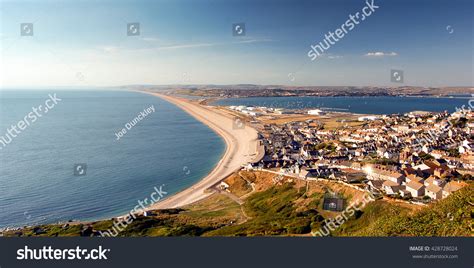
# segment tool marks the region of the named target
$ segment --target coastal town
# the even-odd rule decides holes
[[[256,106],[226,106],[212,105],[208,99],[190,99],[150,91],[142,93],[150,94],[172,103],[208,126],[222,137],[226,144],[226,150],[221,159],[210,173],[194,185],[134,213],[135,217],[127,215],[91,222],[69,220],[52,224],[17,227],[8,227],[0,233],[6,236],[100,236],[107,234],[122,236],[148,235],[153,236],[173,235],[222,236],[232,235],[243,236],[293,235],[304,236],[403,236],[464,235],[468,233],[474,163],[474,151],[471,137],[474,127],[471,109],[457,109],[454,113],[416,111],[400,114],[381,115],[352,113],[321,108],[296,109]],[[404,221],[403,228],[399,228],[399,221]]]
[[[470,137],[474,130],[473,111],[464,109],[451,113],[446,112],[438,113],[416,111],[404,114],[386,115],[352,115],[351,119],[346,120],[338,113],[324,111],[319,109],[305,110],[291,110],[262,107],[231,106],[226,108],[238,115],[236,120],[245,122],[259,130],[261,140],[265,149],[265,156],[259,161],[247,165],[246,169],[263,170],[304,180],[312,180],[325,179],[339,181],[368,192],[377,198],[390,198],[421,205],[445,198],[466,185],[465,181],[471,180],[474,170],[474,145]]]

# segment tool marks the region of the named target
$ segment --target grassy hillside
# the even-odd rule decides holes
[[[293,203],[296,199],[303,198],[303,191],[300,191],[291,184],[286,184],[279,187],[272,187],[267,190],[253,194],[244,204],[243,208],[246,212],[248,219],[245,223],[238,225],[228,226],[206,233],[205,236],[260,236],[309,234],[312,226],[320,223],[323,219],[315,209],[309,209],[298,211],[297,206]]]
[[[242,214],[240,206],[227,197],[222,195],[214,195],[209,198],[195,205],[190,206],[186,209],[178,209],[162,210],[156,213],[156,215],[147,217],[139,216],[135,220],[120,231],[117,236],[199,236],[208,231],[220,228],[229,224],[237,224],[244,221],[245,217]],[[113,228],[115,222],[111,219],[88,223],[51,224],[25,228],[19,231],[11,231],[5,234],[5,236],[21,236],[25,237],[34,236],[99,236],[101,232],[112,230],[116,232]]]
[[[417,212],[411,213],[405,209],[388,203],[384,201],[378,201],[368,204],[360,217],[352,219],[346,223],[332,234],[336,236],[473,236],[474,199],[474,183],[466,187],[453,194],[447,198],[429,206]]]
[[[319,184],[303,187],[300,182],[268,186],[249,195],[241,206],[230,198],[222,194],[214,194],[209,198],[193,205],[180,209],[157,211],[155,216],[139,217],[119,232],[118,236],[302,236],[309,236],[311,231],[317,231],[323,223],[324,218],[333,218],[338,214],[322,210],[322,193]],[[422,209],[414,210],[408,206],[380,200],[369,203],[361,213],[357,213],[341,226],[330,234],[334,236],[471,236],[473,228],[472,223],[474,203],[473,196],[474,186],[472,183],[443,200]],[[113,224],[112,219],[90,223],[55,224],[24,228],[19,231],[11,231],[4,235],[8,236],[93,236],[111,228]],[[341,188],[337,191],[341,193],[348,190]],[[345,198],[352,198],[345,192]]]

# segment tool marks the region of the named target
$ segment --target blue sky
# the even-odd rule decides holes
[[[1,25],[0,30],[2,87],[83,86],[110,86],[130,84],[233,84],[242,83],[265,84],[308,85],[398,86],[403,85],[428,86],[473,86],[473,0],[373,0],[379,9],[328,49],[323,56],[312,62],[307,55],[311,45],[323,41],[325,32],[333,31],[366,5],[366,1],[352,0],[279,1],[212,1],[208,0],[166,1],[77,1],[1,1]],[[34,22],[34,37],[20,37],[20,23]],[[140,22],[141,36],[126,36],[126,25],[130,22]],[[404,84],[390,83],[390,69],[404,70]],[[246,23],[246,36],[232,36],[232,23]]]

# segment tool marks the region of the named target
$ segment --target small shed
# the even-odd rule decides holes
[[[323,208],[324,210],[335,211],[343,211],[344,207],[344,199],[335,197],[325,197],[323,203]]]

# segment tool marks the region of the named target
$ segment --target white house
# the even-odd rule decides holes
[[[230,187],[229,186],[227,183],[223,182],[222,181],[219,185],[219,186],[222,190],[226,190]]]
[[[406,181],[406,183],[408,183],[412,181],[420,183],[423,183],[424,181],[424,179],[413,174],[408,174],[410,175],[407,175],[405,179]]]
[[[360,116],[362,117],[358,117],[358,121],[373,121],[378,119],[380,117],[376,116]]]
[[[446,181],[442,179],[438,178],[434,176],[431,176],[424,181],[424,185],[427,187],[432,184],[437,186],[442,187],[445,185]]]
[[[385,180],[383,184],[383,189],[386,193],[390,195],[391,194],[397,194],[395,193],[399,192],[401,186],[395,182],[389,180]]]
[[[431,199],[436,200],[441,199],[442,197],[442,188],[436,185],[432,184],[431,184],[426,187],[426,195],[430,197]]]
[[[406,184],[406,190],[410,192],[412,197],[419,197],[424,196],[425,192],[425,187],[422,183],[412,180]]]
[[[403,182],[405,177],[400,173],[393,171],[380,169],[371,167],[366,167],[365,170],[367,174],[367,178],[370,180],[388,180],[394,182],[399,185]]]
[[[308,110],[307,114],[308,113],[310,115],[324,115],[325,113],[325,112],[319,109],[314,109],[312,110]]]
[[[462,188],[463,186],[461,183],[453,181],[452,181],[448,183],[443,187],[443,190],[442,197],[445,198],[447,197],[452,193]]]

